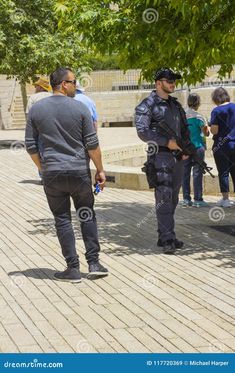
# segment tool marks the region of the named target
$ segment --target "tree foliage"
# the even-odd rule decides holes
[[[55,0],[0,0],[0,72],[10,76],[15,75],[23,82],[35,77],[38,74],[47,74],[54,70],[58,65],[65,65],[80,69],[87,63],[81,59],[85,52],[81,42],[80,34],[77,31],[72,34],[62,31],[58,29],[58,21],[54,12]]]
[[[120,69],[120,61],[117,55],[113,54],[113,55],[95,53],[91,51],[85,55],[84,58],[89,66],[90,70],[116,70]]]
[[[219,75],[224,76],[232,71],[235,60],[235,2],[231,0],[211,0],[207,1],[193,0],[157,0],[135,1],[117,0],[114,4],[106,0],[101,1],[95,0],[91,1],[85,0],[57,0],[56,11],[59,18],[59,29],[73,32],[82,29],[82,41],[86,46],[99,53],[117,54],[121,63],[120,67],[124,69],[135,68],[141,68],[144,78],[152,79],[152,74],[155,69],[162,66],[168,66],[182,72],[185,81],[191,84],[201,80],[205,77],[207,68],[216,65],[220,65]]]
[[[193,0],[116,0],[114,4],[107,0],[0,0],[0,73],[17,76],[23,82],[38,74],[47,74],[60,65],[71,66],[77,72],[91,68],[112,68],[119,67],[125,70],[132,68],[141,68],[144,78],[150,80],[155,69],[162,66],[168,66],[183,73],[184,80],[190,84],[204,79],[208,67],[215,65],[220,65],[220,77],[231,72],[235,59],[235,2],[231,0],[211,0],[207,1]]]

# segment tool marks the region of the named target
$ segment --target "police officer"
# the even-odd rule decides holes
[[[183,174],[183,164],[182,160],[188,157],[183,155],[180,161],[176,155],[181,150],[172,136],[168,137],[167,133],[161,131],[159,127],[159,123],[164,123],[173,130],[175,134],[181,138],[189,137],[189,133],[187,129],[187,124],[184,111],[177,99],[169,95],[174,92],[176,79],[180,79],[181,75],[174,73],[170,68],[162,68],[156,71],[155,76],[156,89],[136,107],[136,111],[135,120],[137,132],[141,140],[148,143],[149,147],[148,160],[152,162],[155,179],[155,186],[156,212],[158,224],[158,231],[159,237],[157,245],[163,247],[163,253],[168,254],[174,254],[177,248],[182,248],[184,243],[176,238],[174,227],[174,215],[176,207],[178,203],[178,196],[181,185]]]

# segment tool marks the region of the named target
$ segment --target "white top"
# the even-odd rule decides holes
[[[32,106],[37,102],[44,98],[48,97],[52,95],[52,93],[48,92],[39,92],[34,94],[29,97],[26,109],[26,113],[27,115],[29,111]]]

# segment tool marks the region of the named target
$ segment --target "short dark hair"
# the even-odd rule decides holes
[[[70,68],[66,67],[60,67],[55,70],[55,71],[50,74],[50,83],[52,88],[54,89],[60,85],[63,80],[66,80],[67,76],[69,71],[73,71]]]
[[[227,90],[222,87],[218,87],[213,91],[211,96],[213,101],[216,105],[218,105],[222,104],[226,102],[230,102],[230,97],[227,91]]]
[[[198,94],[194,93],[190,94],[189,94],[187,102],[189,107],[194,109],[199,107],[200,105],[201,99],[200,101],[200,96]]]

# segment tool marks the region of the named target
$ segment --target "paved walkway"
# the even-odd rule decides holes
[[[98,131],[99,139],[102,149],[104,149],[116,146],[131,145],[135,145],[139,144],[144,145],[137,135],[136,128],[134,127],[114,127],[112,128],[99,128]],[[9,140],[22,141],[24,140],[24,135],[25,131],[23,128],[18,130],[0,130],[0,145],[1,147],[1,142],[5,142]],[[208,150],[212,145],[212,141],[211,137],[207,139]],[[211,158],[211,153],[210,156]]]
[[[109,148],[115,146],[120,146],[128,144],[132,145],[141,144],[143,145],[143,142],[138,138],[135,127],[117,128],[99,128],[98,131],[99,139],[102,149]],[[24,139],[25,129],[20,129],[18,130],[0,130],[0,148],[2,143],[6,144],[6,141],[12,140],[15,141],[23,141]]]
[[[87,268],[84,258],[84,247],[75,217],[77,243],[81,259],[81,268],[84,278],[81,284],[60,283],[52,280],[53,271],[64,269],[64,261],[61,256],[51,214],[48,209],[42,186],[37,184],[37,173],[28,155],[23,151],[12,151],[4,149],[0,151],[0,311],[0,351],[5,352],[185,352],[230,352],[235,350],[234,333],[235,298],[234,289],[235,207],[225,210],[212,210],[215,197],[207,198],[211,203],[210,208],[200,209],[177,207],[177,232],[179,237],[185,240],[186,246],[174,256],[164,256],[156,245],[156,239],[152,192],[107,189],[96,198],[96,207],[102,251],[101,259],[103,264],[109,267],[111,273],[109,277],[95,281],[86,280]]]

